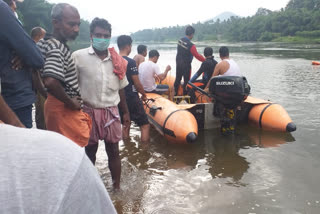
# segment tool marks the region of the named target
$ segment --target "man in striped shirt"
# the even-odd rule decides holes
[[[91,120],[89,116],[81,110],[82,106],[82,101],[79,87],[77,74],[75,68],[75,64],[71,56],[71,53],[66,43],[68,40],[73,40],[77,37],[79,32],[80,18],[79,14],[76,8],[66,3],[61,3],[54,6],[51,12],[53,28],[53,33],[51,38],[46,38],[38,43],[38,45],[45,59],[45,63],[42,75],[44,80],[44,84],[48,91],[48,97],[45,103],[44,111],[45,115],[45,120],[48,131],[49,130],[58,132],[71,139],[79,145],[83,147],[87,145],[90,134],[91,124]]]

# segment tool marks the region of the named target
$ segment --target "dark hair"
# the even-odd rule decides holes
[[[128,45],[131,45],[132,43],[132,38],[130,36],[126,35],[122,35],[117,38],[117,43],[119,50],[123,49],[124,48]]]
[[[161,56],[160,55],[158,51],[156,50],[150,50],[149,53],[149,58],[152,58],[156,56],[157,57]]]
[[[111,35],[112,27],[111,29],[111,24],[105,19],[96,17],[96,18],[93,19],[90,25],[90,33],[93,33],[96,27],[99,27],[110,32]]]
[[[229,51],[227,47],[225,46],[221,46],[223,47],[220,47],[219,51],[220,57],[228,57],[229,55]]]
[[[190,25],[188,26],[187,27],[185,31],[185,33],[188,37],[189,36],[195,33],[195,29],[191,26]]]
[[[34,27],[31,31],[30,35],[32,39],[34,39],[39,36],[41,36],[42,32],[42,28],[40,27]]]
[[[139,55],[140,54],[141,54],[147,50],[147,46],[143,45],[138,45],[137,50]]]
[[[213,49],[210,47],[206,47],[204,50],[204,55],[205,57],[210,56],[214,55],[213,54]]]

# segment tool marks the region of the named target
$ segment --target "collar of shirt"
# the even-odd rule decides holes
[[[95,56],[99,57],[95,52],[92,46],[93,45],[91,45],[88,50],[88,53],[91,55],[97,55]],[[107,49],[108,55],[103,61],[107,61],[108,60],[112,61],[110,54],[110,53]]]

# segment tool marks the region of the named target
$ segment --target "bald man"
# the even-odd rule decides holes
[[[34,27],[31,31],[31,37],[35,42],[36,43],[38,42],[45,37],[46,33],[46,30],[42,29],[44,28],[38,27]]]
[[[76,8],[66,3],[59,3],[54,6],[51,13],[53,28],[53,33],[51,38],[45,38],[37,43],[45,59],[45,65],[42,74],[44,80],[44,84],[48,92],[48,96],[44,106],[44,114],[46,126],[48,130],[57,132],[69,138],[82,147],[86,146],[88,143],[91,127],[91,117],[82,111],[82,101],[75,64],[71,56],[71,52],[67,44],[67,41],[75,40],[79,33],[80,20],[80,16]]]

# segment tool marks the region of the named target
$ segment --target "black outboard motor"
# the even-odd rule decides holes
[[[221,129],[221,133],[224,135],[228,135],[234,133],[235,129],[236,121],[236,110],[247,97],[250,93],[250,87],[245,77],[241,76],[217,76],[210,80],[209,90],[210,94],[214,99],[214,116],[220,117]]]

